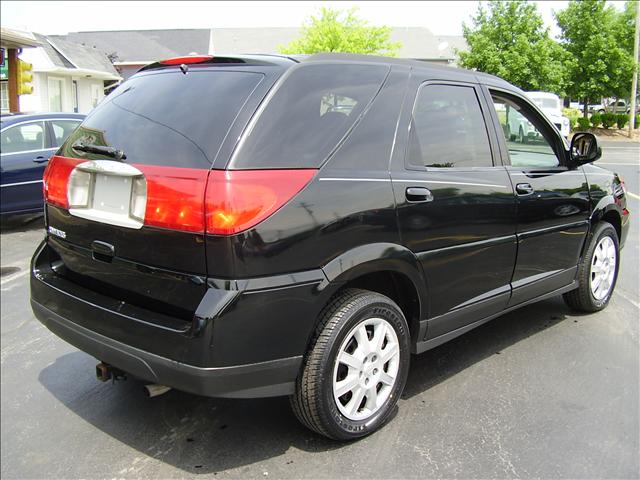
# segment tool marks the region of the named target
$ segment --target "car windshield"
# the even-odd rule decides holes
[[[534,98],[533,100],[534,102],[539,108],[544,109],[559,109],[558,101],[556,99],[550,98]]]

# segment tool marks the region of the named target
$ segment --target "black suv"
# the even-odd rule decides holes
[[[520,90],[493,76],[420,62],[353,55],[325,54],[296,58],[265,56],[175,58],[149,65],[112,92],[71,135],[50,162],[45,177],[47,235],[32,259],[31,304],[36,317],[57,335],[100,360],[100,379],[126,372],[145,381],[203,395],[243,398],[290,395],[294,412],[307,427],[334,439],[352,439],[371,433],[386,421],[405,385],[411,354],[421,353],[466,332],[503,313],[541,299],[563,294],[570,307],[591,312],[605,308],[612,294],[629,219],[623,183],[617,175],[589,164],[601,155],[596,138],[588,133],[575,134],[571,146]],[[514,143],[505,134],[510,116],[521,116],[538,132],[528,144]]]

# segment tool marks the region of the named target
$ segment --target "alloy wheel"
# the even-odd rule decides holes
[[[615,277],[617,256],[614,241],[608,236],[604,236],[598,243],[594,252],[591,263],[590,276],[590,286],[591,292],[594,298],[599,301],[605,299],[610,292]]]
[[[339,349],[333,372],[333,395],[339,411],[350,420],[364,420],[376,413],[385,403],[391,394],[397,381],[400,363],[400,349],[397,335],[392,325],[382,318],[370,318],[356,325],[346,336]]]

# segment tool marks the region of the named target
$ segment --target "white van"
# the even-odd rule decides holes
[[[533,91],[524,93],[538,106],[547,117],[558,129],[565,138],[570,134],[570,123],[568,118],[562,115],[562,103],[557,95],[547,92]]]

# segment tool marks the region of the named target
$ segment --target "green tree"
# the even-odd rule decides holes
[[[535,4],[522,0],[506,2],[492,0],[488,2],[487,9],[481,2],[476,14],[472,19],[472,26],[463,24],[463,33],[469,47],[468,51],[458,51],[461,66],[496,75],[518,86],[524,90],[539,90],[552,92],[564,97],[566,81],[566,74],[563,67],[564,53],[560,45],[551,39]]]
[[[357,16],[357,7],[345,11],[335,10],[327,8],[321,8],[319,16],[313,16],[303,25],[300,38],[294,40],[286,46],[279,47],[280,53],[291,54],[310,54],[322,52],[336,52],[385,55],[394,57],[401,45],[390,40],[391,28],[383,26],[379,27],[371,26],[364,20]]]
[[[556,18],[562,33],[562,44],[571,58],[566,64],[570,80],[567,91],[573,98],[581,98],[584,103],[583,115],[587,117],[587,109],[590,101],[598,101],[604,97],[627,97],[630,89],[633,67],[633,59],[623,46],[626,40],[620,30],[622,22],[621,16],[613,7],[605,5],[605,0],[572,0],[565,9],[556,13]]]

